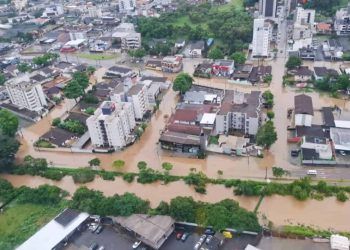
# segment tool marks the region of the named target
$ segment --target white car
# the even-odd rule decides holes
[[[141,243],[141,241],[137,241],[133,244],[132,248],[134,249],[138,248]]]
[[[308,170],[307,173],[307,175],[315,175],[316,177],[317,173],[317,170]]]
[[[341,150],[340,152],[339,150],[339,154],[343,156],[347,156],[346,155],[345,151]]]

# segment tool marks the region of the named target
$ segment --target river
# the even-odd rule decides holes
[[[297,200],[290,196],[279,196],[275,195],[270,197],[265,197],[259,208],[260,217],[266,216],[268,220],[272,221],[275,227],[293,223],[298,224],[311,225],[318,228],[325,229],[331,228],[335,230],[346,231],[350,231],[350,218],[349,214],[350,208],[350,202],[341,203],[332,198],[327,198],[322,201],[310,200],[302,202]],[[225,199],[232,199],[238,201],[240,206],[248,210],[253,211],[258,201],[257,197],[234,196],[231,188],[226,188],[222,185],[207,185],[207,194],[200,194],[195,192],[193,188],[180,181],[163,185],[159,183],[147,184],[140,184],[135,181],[132,183],[128,183],[117,177],[114,181],[106,181],[98,177],[92,182],[85,184],[88,188],[101,191],[107,196],[111,196],[115,194],[122,194],[126,192],[131,192],[144,199],[148,199],[152,207],[157,206],[160,201],[168,201],[177,196],[191,196],[196,200],[213,203]],[[43,184],[55,185],[73,194],[80,185],[75,184],[70,176],[66,176],[60,181],[54,181],[36,176],[26,176],[2,175],[1,177],[8,180],[16,187],[23,186],[36,187]]]

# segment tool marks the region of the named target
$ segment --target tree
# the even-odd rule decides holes
[[[55,53],[47,53],[41,56],[35,57],[32,60],[32,62],[36,65],[40,67],[46,66],[53,62],[53,61],[59,57],[59,55]]]
[[[0,112],[0,132],[5,135],[12,137],[15,135],[18,129],[19,123],[17,116],[14,115],[14,114],[7,110],[3,109],[1,109]]]
[[[222,170],[218,170],[217,173],[220,178],[222,177],[223,173],[223,171]]]
[[[132,57],[132,58],[136,58],[140,59],[144,57],[146,55],[146,51],[144,49],[140,48],[141,49],[130,50],[128,51],[128,55]]]
[[[162,164],[162,168],[166,171],[171,171],[173,167],[173,165],[171,163],[165,162],[163,163]]]
[[[6,82],[6,78],[4,74],[2,73],[0,73],[0,87],[2,85]]]
[[[25,63],[19,63],[21,64],[17,65],[17,69],[21,72],[23,73],[31,71],[31,68],[29,64]]]
[[[195,220],[195,216],[196,204],[192,197],[177,197],[173,199],[172,199],[170,203],[169,210],[170,216],[174,218],[175,220],[179,221],[194,222]]]
[[[274,125],[272,121],[267,121],[264,125],[259,128],[256,136],[256,140],[257,144],[266,148],[269,149],[273,143],[277,140],[277,133],[276,133]]]
[[[345,192],[343,191],[341,191],[337,193],[336,197],[338,201],[344,202],[348,200],[349,199]]]
[[[137,166],[139,170],[145,170],[147,167],[147,163],[145,161],[142,161],[138,162]]]
[[[113,167],[118,168],[116,169],[120,169],[124,167],[125,163],[123,160],[117,160],[113,162]]]
[[[220,59],[224,58],[224,54],[222,53],[221,49],[217,47],[214,47],[209,51],[208,56],[211,60],[212,59],[217,60],[215,59]]]
[[[237,52],[233,53],[230,57],[233,61],[234,59],[234,63],[237,64],[244,64],[246,60],[246,57],[244,53],[242,52]]]
[[[301,66],[302,62],[302,61],[299,57],[295,56],[290,56],[288,60],[285,65],[285,66],[288,70],[293,69],[294,69]]]
[[[101,162],[99,158],[94,158],[89,161],[89,166],[91,167],[96,166],[100,166]]]
[[[94,73],[96,70],[96,68],[92,66],[88,66],[86,70],[87,74],[90,75],[94,74]]]
[[[58,116],[57,118],[54,118],[52,122],[52,126],[59,126],[61,122],[61,120]]]
[[[268,90],[264,92],[262,96],[264,100],[264,103],[267,108],[272,108],[274,104],[274,96],[270,90]]]
[[[349,75],[345,74],[341,74],[337,79],[336,84],[337,89],[346,90],[350,87],[350,80]]]
[[[65,96],[69,99],[74,99],[77,103],[77,98],[81,97],[84,93],[84,90],[80,84],[76,81],[71,80],[64,88],[63,91]]]
[[[263,82],[266,83],[271,83],[272,79],[272,75],[267,75],[263,77]]]
[[[283,176],[284,175],[289,175],[289,172],[285,170],[282,168],[277,167],[273,167],[272,169],[273,175],[274,177],[279,178]]]
[[[173,90],[175,91],[179,91],[181,95],[182,94],[185,94],[192,86],[194,80],[193,79],[189,74],[185,73],[181,73],[179,74],[178,74],[174,81],[173,86]]]
[[[84,72],[76,71],[78,72],[73,73],[72,80],[72,81],[76,81],[82,88],[84,90],[86,89],[89,84],[89,79],[88,75]]]
[[[275,116],[275,113],[272,111],[267,111],[267,116],[269,120],[273,120]]]
[[[20,145],[18,141],[14,138],[0,133],[0,167],[7,167],[11,166],[15,158],[15,154],[16,154],[18,150]]]

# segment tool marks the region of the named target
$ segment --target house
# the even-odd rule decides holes
[[[290,71],[290,73],[294,76],[294,80],[297,82],[306,82],[312,80],[313,72],[306,66],[301,66],[296,69]]]
[[[310,136],[305,136],[302,138],[301,145],[301,151],[302,163],[308,165],[306,164],[315,165],[333,165],[336,163],[333,156],[333,151],[331,142],[326,138],[322,138]]]
[[[253,65],[249,64],[244,64],[246,65],[237,65],[235,69],[232,77],[235,81],[244,82],[248,82],[249,77],[253,69]]]
[[[332,24],[323,22],[319,22],[321,23],[317,23],[316,28],[316,32],[319,34],[331,34],[332,30]]]
[[[215,61],[212,66],[212,73],[217,76],[229,77],[233,74],[234,70],[234,61],[232,60],[215,60]]]
[[[303,94],[294,97],[294,104],[295,122],[295,126],[306,126],[310,127],[312,123],[312,119],[314,114],[312,102],[312,98],[310,96]]]
[[[316,54],[315,50],[313,48],[309,47],[302,47],[304,48],[300,48],[298,53],[298,57],[304,60],[315,60]]]
[[[161,71],[162,69],[162,60],[158,59],[151,59],[147,60],[147,61],[145,65],[145,68],[148,69]]]
[[[193,76],[198,77],[207,78],[211,78],[212,70],[212,63],[201,63],[196,66]]]
[[[348,152],[350,152],[350,130],[349,128],[331,127],[330,130],[330,136],[332,140],[333,145],[335,150],[340,150]]]
[[[325,67],[314,67],[314,76],[315,80],[323,80],[325,77],[329,77],[333,80],[335,80],[338,76],[339,75],[337,71],[333,69],[329,69]]]
[[[118,66],[113,66],[109,68],[108,69],[105,74],[106,77],[118,77],[116,78],[129,77],[134,76],[135,73],[134,73],[132,69],[124,67]]]
[[[201,147],[201,141],[200,136],[176,132],[168,131],[166,131],[161,134],[159,141],[161,145],[162,148],[165,149],[174,151],[178,152],[196,154],[200,151]]]
[[[176,41],[175,44],[175,48],[180,49],[184,47],[186,43],[187,42],[183,39],[180,39]]]
[[[198,42],[191,43],[189,49],[189,55],[192,57],[201,57],[203,52],[204,52],[205,48],[205,42],[203,41],[196,41]]]
[[[255,66],[257,67],[253,67],[252,70],[249,75],[248,80],[250,83],[254,85],[259,83],[264,82],[265,77],[272,76],[272,67],[270,66]]]
[[[182,57],[183,56],[176,55],[174,56],[167,56],[163,58],[161,63],[163,72],[176,73],[181,71],[183,66]]]
[[[59,128],[51,128],[51,129],[40,137],[41,140],[44,140],[49,142],[57,147],[67,147],[71,145],[73,141],[77,139],[77,135],[66,130]]]

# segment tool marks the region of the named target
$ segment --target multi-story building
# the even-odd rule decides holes
[[[350,2],[349,5],[348,4],[347,8],[343,8],[337,11],[335,16],[334,25],[334,30],[336,31],[337,35],[349,35],[350,33]]]
[[[87,16],[93,18],[98,18],[102,17],[102,11],[100,7],[96,6],[89,6],[87,9]]]
[[[183,64],[182,60],[182,56],[165,56],[161,62],[162,71],[165,72],[176,73],[182,70]]]
[[[315,16],[315,10],[309,9],[305,9],[301,7],[297,7],[295,11],[294,18],[293,32],[292,36],[293,40],[293,51],[296,51],[302,48],[309,47],[312,45],[312,41],[313,33],[315,33],[315,28],[314,24]]]
[[[28,4],[28,0],[12,0],[12,2],[16,9],[20,11],[24,9],[27,5]]]
[[[149,106],[147,89],[146,85],[142,84],[135,84],[130,88],[126,94],[127,100],[127,102],[129,102],[133,104],[135,119],[139,120],[143,120],[144,116],[149,109]]]
[[[130,142],[133,137],[131,133],[136,126],[134,114],[133,109],[131,103],[117,103],[109,101],[104,101],[101,105],[95,112],[94,115],[89,117],[86,122],[89,132],[93,146],[99,148],[108,148],[119,149],[124,147]]]
[[[119,0],[119,12],[122,13],[129,13],[135,11],[136,7],[136,0]]]
[[[134,26],[132,23],[121,23],[115,30],[115,31],[112,36],[112,37],[116,39],[118,43],[119,43],[122,50],[136,49],[141,47],[141,34],[135,31]]]
[[[272,27],[270,23],[261,18],[257,18],[259,19],[254,19],[253,35],[252,48],[252,57],[267,57],[269,56],[269,52],[270,44],[272,33]]]
[[[41,85],[38,83],[32,83],[29,81],[22,81],[18,82],[7,83],[6,87],[8,94],[12,103],[20,108],[25,108],[31,111],[40,112],[47,106],[47,102]]]
[[[260,0],[259,3],[259,14],[264,17],[267,18],[276,18],[276,12],[277,4],[277,0]]]
[[[238,131],[248,135],[256,135],[261,122],[261,113],[262,99],[260,91],[252,91],[249,95],[242,92],[234,91],[227,91],[224,99],[219,111],[216,116],[216,122],[215,126],[217,134],[226,134],[232,131]]]

